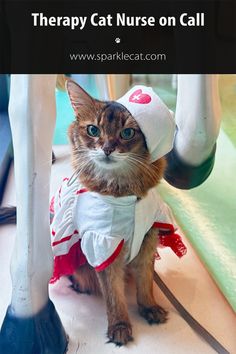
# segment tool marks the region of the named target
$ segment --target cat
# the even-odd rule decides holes
[[[165,159],[161,158],[154,162],[150,163],[150,155],[146,143],[145,138],[136,121],[125,107],[117,102],[112,101],[104,102],[94,99],[73,81],[67,81],[67,90],[77,119],[69,126],[69,137],[72,147],[72,163],[74,171],[79,170],[79,180],[88,190],[102,194],[117,197],[132,195],[143,198],[149,190],[158,184],[163,176],[166,164]],[[132,338],[132,328],[128,314],[124,291],[124,280],[127,267],[133,274],[136,281],[137,291],[137,300],[139,312],[149,323],[164,323],[167,318],[167,312],[156,303],[153,294],[154,255],[157,244],[157,230],[152,228],[147,232],[137,257],[127,266],[124,262],[126,249],[123,249],[119,256],[111,265],[101,272],[96,273],[92,267],[88,265],[80,268],[73,276],[74,287],[83,292],[102,292],[107,305],[108,328],[107,333],[109,341],[113,342],[117,345],[127,344]],[[88,133],[88,127],[94,127],[92,133]],[[88,164],[87,161],[92,159],[93,162]],[[126,134],[126,138],[122,138],[122,134]]]
[[[150,189],[158,185],[164,174],[166,163],[164,157],[152,162],[145,138],[138,124],[129,111],[120,103],[113,101],[101,101],[93,98],[72,80],[67,80],[67,89],[76,118],[69,128],[68,133],[72,149],[72,164],[75,174],[79,174],[79,181],[89,191],[114,197],[135,196],[139,199],[144,198]],[[96,272],[88,263],[80,267],[70,278],[75,290],[86,293],[102,293],[106,303],[108,323],[107,335],[109,341],[119,346],[125,345],[132,340],[132,326],[129,318],[125,294],[125,275],[130,271],[133,275],[136,283],[138,308],[140,315],[146,319],[149,324],[158,323],[164,323],[167,319],[167,312],[155,302],[153,291],[154,256],[157,246],[157,228],[151,228],[146,234],[138,254],[127,266],[125,260],[127,250],[124,246],[116,260],[101,272]],[[0,223],[14,223],[16,219],[16,209],[0,208]]]

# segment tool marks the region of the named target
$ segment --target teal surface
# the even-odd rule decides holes
[[[69,99],[67,93],[62,91],[56,90],[56,110],[57,114],[56,121],[56,127],[55,127],[53,143],[55,145],[68,144],[67,132],[70,124],[72,122],[74,118],[74,113],[72,108],[71,107]]]
[[[161,188],[162,195],[172,208],[177,219],[184,232],[208,270],[234,310],[236,310],[236,176],[236,75],[220,75],[219,85],[222,108],[222,130],[218,139],[217,144],[216,159],[213,171],[209,178],[200,186],[194,189],[187,191],[179,190],[172,187],[165,183]],[[160,76],[161,82],[155,89],[169,108],[175,111],[176,97],[176,93],[171,86],[168,76]]]
[[[74,113],[71,107],[70,103],[69,98],[66,92],[62,91],[56,90],[56,125],[54,133],[53,144],[56,145],[61,145],[68,144],[67,132],[70,124],[74,119]],[[96,86],[95,81],[94,75],[76,75],[75,79],[84,89],[94,97],[98,99],[98,91]]]
[[[221,102],[222,106],[222,126],[224,130],[236,148],[236,76],[235,74],[233,75],[220,75],[219,85]]]
[[[172,208],[178,222],[185,234],[204,263],[221,290],[235,311],[236,309],[236,190],[235,186],[236,164],[236,150],[232,143],[222,130],[218,141],[215,166],[212,173],[206,182],[194,189],[188,191],[180,190],[174,188],[165,183],[161,187],[161,193],[163,197]]]
[[[161,194],[171,207],[179,224],[187,237],[226,298],[234,310],[236,310],[236,176],[236,75],[220,75],[220,94],[222,106],[222,130],[218,139],[217,144],[216,159],[213,171],[209,178],[200,186],[194,189],[187,191],[179,190],[170,186],[165,182],[161,187]],[[157,92],[170,109],[175,111],[176,97],[176,91],[171,88],[170,81],[167,76],[160,77],[162,80],[159,87],[155,87]]]

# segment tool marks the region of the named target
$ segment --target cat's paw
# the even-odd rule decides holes
[[[108,330],[107,335],[109,339],[108,343],[112,343],[111,342],[117,345],[117,346],[121,346],[127,344],[128,342],[133,340],[132,333],[132,328],[130,323],[126,322],[120,322],[108,327]]]
[[[168,312],[164,310],[161,306],[155,305],[151,307],[139,306],[139,311],[140,315],[146,319],[149,324],[157,324],[164,323],[166,322],[168,318],[167,319]]]

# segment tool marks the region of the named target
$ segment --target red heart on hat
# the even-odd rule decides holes
[[[137,89],[139,90],[134,91],[129,98],[129,101],[133,103],[146,104],[150,103],[151,101],[151,96],[147,95],[149,94],[142,93],[142,89]]]

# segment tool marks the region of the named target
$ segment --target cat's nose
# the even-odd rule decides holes
[[[115,148],[109,147],[104,147],[103,150],[105,155],[108,156],[115,150]]]
[[[102,151],[103,150],[105,155],[108,156],[115,150],[116,144],[115,145],[114,141],[105,141],[102,147]]]

